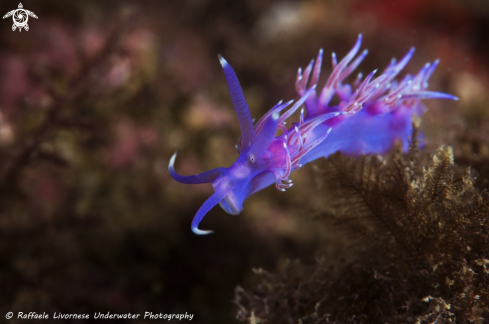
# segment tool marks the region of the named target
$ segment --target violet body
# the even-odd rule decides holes
[[[458,99],[451,95],[427,90],[428,80],[439,62],[428,63],[414,76],[407,75],[400,81],[393,80],[409,61],[415,51],[413,47],[398,63],[394,58],[389,65],[378,77],[374,78],[376,71],[372,72],[363,79],[360,73],[353,84],[343,84],[343,80],[351,74],[366,56],[366,50],[356,57],[361,45],[362,38],[360,34],[355,45],[342,61],[337,62],[335,54],[332,55],[333,72],[320,92],[316,92],[323,56],[321,49],[316,61],[312,60],[304,72],[299,69],[295,86],[301,98],[292,106],[292,101],[285,103],[280,102],[267,113],[254,125],[242,91],[234,71],[224,58],[219,58],[225,74],[233,104],[237,113],[242,135],[236,148],[240,155],[234,164],[228,168],[219,168],[194,176],[182,176],[177,174],[174,169],[176,154],[170,159],[169,168],[171,176],[177,181],[188,184],[205,183],[212,183],[215,193],[204,202],[192,221],[191,230],[197,234],[208,234],[213,232],[198,229],[199,224],[207,212],[218,204],[229,214],[238,215],[243,209],[243,202],[252,194],[274,183],[279,190],[284,191],[292,186],[292,182],[289,178],[291,172],[320,157],[326,157],[338,151],[350,156],[357,156],[363,154],[383,154],[392,148],[397,141],[401,142],[405,150],[408,145],[408,138],[411,133],[413,115],[420,115],[425,110],[420,99]],[[301,109],[299,122],[287,124],[286,120],[304,104],[307,110]],[[339,97],[339,105],[329,105],[334,96]],[[281,130],[281,135],[276,137],[277,130]]]

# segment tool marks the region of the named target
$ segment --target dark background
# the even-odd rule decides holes
[[[40,18],[29,18],[29,31],[12,32],[12,17],[0,21],[0,318],[9,311],[78,313],[111,312],[193,313],[195,323],[234,323],[236,311],[232,301],[236,285],[247,286],[254,278],[251,268],[279,269],[287,257],[313,263],[315,257],[349,258],[343,237],[312,217],[316,199],[313,166],[293,172],[294,187],[283,193],[271,187],[251,197],[238,217],[228,215],[216,207],[204,219],[202,228],[215,230],[214,234],[200,238],[190,231],[191,218],[212,191],[211,185],[183,185],[172,180],[166,171],[170,156],[178,149],[177,172],[188,175],[233,163],[237,156],[234,147],[240,134],[217,55],[221,53],[236,70],[253,116],[259,118],[281,99],[297,99],[294,86],[297,67],[305,67],[321,47],[325,52],[322,81],[331,72],[329,56],[333,50],[342,59],[361,32],[369,55],[359,68],[364,74],[387,65],[392,57],[400,58],[414,45],[418,50],[403,73],[416,73],[427,61],[442,60],[430,81],[430,90],[447,92],[460,97],[460,102],[428,101],[421,129],[426,137],[425,150],[432,150],[443,143],[454,146],[455,161],[476,166],[489,151],[470,139],[487,139],[488,133],[489,3],[481,0],[265,1],[186,0],[182,1],[31,1],[21,3]],[[2,15],[18,7],[18,1],[1,1],[0,8]]]

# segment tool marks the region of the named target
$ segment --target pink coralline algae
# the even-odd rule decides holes
[[[312,60],[304,71],[299,69],[296,82],[296,89],[301,97],[294,105],[292,101],[285,103],[280,102],[267,113],[254,125],[240,85],[233,69],[223,57],[219,57],[227,82],[234,107],[238,117],[242,135],[236,148],[240,155],[230,168],[217,168],[194,176],[181,176],[174,171],[175,153],[169,162],[169,172],[176,181],[187,184],[212,183],[215,192],[203,204],[197,212],[191,224],[192,232],[202,235],[213,232],[197,228],[205,214],[218,204],[229,214],[238,215],[243,209],[243,202],[252,194],[272,184],[282,191],[292,186],[292,182],[289,178],[291,172],[316,159],[328,156],[338,151],[349,156],[356,156],[364,154],[382,154],[393,148],[395,142],[400,141],[405,151],[408,146],[408,139],[412,131],[412,115],[420,115],[425,110],[420,99],[445,99],[458,100],[454,96],[439,92],[427,91],[428,80],[439,62],[427,63],[415,76],[407,75],[400,81],[393,80],[411,59],[414,52],[414,47],[398,62],[394,59],[380,75],[374,78],[376,71],[371,72],[364,79],[360,73],[353,84],[343,84],[343,80],[350,75],[367,55],[367,49],[357,56],[363,38],[360,34],[355,44],[348,54],[338,63],[334,52],[332,56],[333,72],[320,92],[316,90],[324,52],[320,50],[316,60]],[[301,108],[299,120],[287,127],[286,120],[304,104],[307,109]],[[335,94],[339,100],[339,105],[329,105]],[[276,132],[280,129],[283,133],[276,138]]]

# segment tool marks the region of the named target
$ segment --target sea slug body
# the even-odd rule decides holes
[[[444,99],[459,100],[454,96],[439,92],[427,91],[428,80],[439,62],[427,63],[415,76],[407,75],[400,81],[393,80],[409,61],[414,53],[414,47],[398,62],[394,59],[380,75],[374,78],[376,71],[371,72],[364,79],[360,73],[353,84],[343,84],[344,79],[350,75],[367,55],[367,49],[357,56],[363,38],[360,33],[355,44],[348,54],[338,63],[334,52],[332,56],[333,71],[320,93],[316,90],[323,58],[323,51],[320,50],[316,60],[312,60],[305,70],[298,69],[296,88],[301,97],[294,105],[292,100],[285,103],[279,102],[254,125],[239,82],[234,71],[227,61],[219,55],[219,59],[224,71],[232,101],[237,114],[241,132],[241,137],[237,146],[239,157],[230,168],[217,168],[198,175],[184,176],[177,174],[174,169],[176,153],[170,158],[169,171],[172,178],[179,182],[189,184],[212,183],[215,192],[203,204],[197,212],[191,224],[192,232],[202,235],[213,232],[197,228],[205,214],[218,204],[229,214],[238,215],[243,209],[243,202],[252,194],[274,183],[278,190],[284,191],[293,185],[289,177],[291,172],[316,159],[326,157],[338,151],[350,156],[357,156],[363,154],[383,154],[392,148],[396,141],[400,141],[406,150],[408,143],[408,138],[412,130],[412,116],[423,114],[424,108],[420,99]],[[287,129],[286,120],[303,105],[298,122],[291,123]],[[339,100],[339,105],[329,105],[335,94]],[[277,130],[281,130],[281,135],[276,137]]]

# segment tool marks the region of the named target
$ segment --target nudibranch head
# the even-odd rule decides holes
[[[176,181],[187,184],[212,183],[215,193],[205,201],[193,219],[191,227],[193,232],[197,234],[208,234],[213,232],[198,229],[198,225],[209,210],[218,204],[229,214],[238,215],[243,209],[243,202],[252,194],[274,183],[283,191],[293,185],[288,178],[290,173],[301,166],[299,153],[303,153],[319,143],[311,143],[306,148],[305,139],[301,138],[299,127],[294,126],[298,133],[294,135],[300,149],[294,148],[295,155],[291,155],[287,129],[284,126],[284,120],[296,111],[304,102],[315,87],[314,87],[292,106],[293,101],[285,103],[280,102],[274,107],[254,126],[240,85],[233,69],[222,56],[218,56],[226,77],[231,96],[238,118],[241,130],[241,137],[238,145],[239,157],[230,168],[217,168],[201,174],[192,176],[181,176],[175,172],[174,165],[176,153],[171,157],[169,165],[169,173]],[[320,120],[326,120],[340,114],[332,113]],[[280,112],[291,105],[287,113],[281,116]],[[276,134],[280,128],[285,133],[276,138]],[[311,130],[315,125],[307,125]]]
[[[241,133],[237,148],[240,157],[228,168],[217,168],[194,176],[183,176],[176,173],[174,169],[176,153],[171,158],[169,164],[169,173],[176,181],[187,184],[212,183],[215,192],[201,206],[194,217],[191,226],[193,232],[202,236],[213,232],[199,229],[199,225],[206,213],[218,204],[229,214],[238,215],[243,209],[243,202],[252,194],[274,183],[278,190],[284,191],[292,186],[292,182],[289,178],[290,173],[305,164],[320,157],[325,157],[339,150],[346,154],[356,155],[368,153],[373,154],[382,154],[391,148],[395,140],[407,141],[413,113],[421,113],[421,99],[433,98],[446,99],[458,99],[445,93],[427,91],[428,80],[439,61],[425,65],[416,76],[408,75],[399,83],[393,79],[407,63],[415,52],[413,47],[398,63],[393,59],[388,67],[378,77],[374,78],[376,70],[362,79],[361,73],[352,85],[342,83],[345,78],[352,73],[368,53],[366,50],[356,57],[361,45],[362,36],[360,34],[357,41],[349,53],[338,63],[334,52],[332,56],[333,71],[319,95],[315,93],[319,78],[323,54],[321,49],[316,60],[312,60],[304,72],[299,68],[296,84],[296,89],[301,97],[294,105],[292,100],[285,103],[279,102],[254,125],[239,82],[233,69],[222,56],[218,56],[224,72],[233,104],[238,117]],[[286,128],[286,120],[304,104],[306,106],[307,116],[301,108],[299,123],[292,123],[290,128]],[[333,106],[328,105],[335,94],[340,100],[339,105]],[[279,136],[275,136],[278,130],[283,133]],[[287,107],[287,111],[281,114]]]

